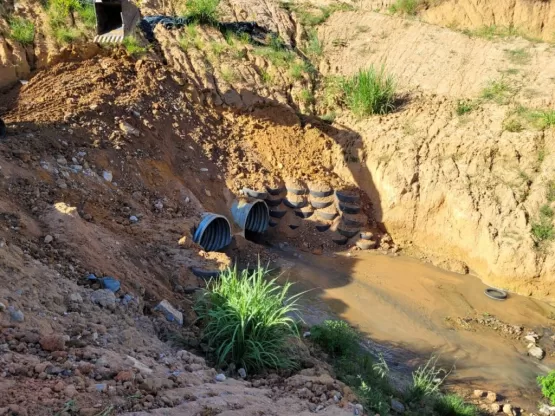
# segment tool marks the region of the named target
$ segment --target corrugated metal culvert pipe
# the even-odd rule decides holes
[[[261,200],[246,200],[243,199],[234,201],[231,209],[234,221],[238,224],[241,229],[247,231],[257,233],[263,233],[268,229],[269,221],[269,210],[265,202]]]
[[[231,227],[226,217],[212,213],[205,213],[194,233],[193,237],[193,241],[201,246],[207,251],[216,251],[224,248],[231,243]]]

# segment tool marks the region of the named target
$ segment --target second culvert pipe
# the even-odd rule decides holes
[[[269,223],[269,211],[268,207],[264,201],[255,199],[249,200],[241,199],[233,202],[232,209],[231,209],[233,218],[235,222],[242,230],[257,233],[263,233],[268,229]]]

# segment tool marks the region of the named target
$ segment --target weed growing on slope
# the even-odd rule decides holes
[[[361,70],[355,75],[342,81],[342,89],[345,97],[345,101],[350,110],[356,115],[360,117],[375,114],[385,114],[394,110],[394,104],[396,88],[394,78],[386,74],[384,68],[376,70],[373,66],[366,70]]]
[[[28,45],[33,43],[35,34],[35,27],[33,23],[29,20],[23,18],[17,17],[13,17],[9,19],[9,26],[10,30],[9,34],[10,38],[24,45]]]
[[[269,40],[269,45],[264,47],[259,47],[255,49],[254,53],[267,59],[275,66],[279,68],[287,67],[292,64],[296,57],[295,53],[287,47],[279,37],[273,36]]]
[[[448,394],[439,396],[435,401],[433,407],[438,416],[478,416],[481,414],[476,407],[470,404],[465,403],[460,397],[455,395]]]
[[[498,80],[491,80],[482,91],[481,96],[483,99],[493,101],[499,104],[506,104],[510,95],[512,91],[511,87],[509,85],[506,80],[502,78]]]
[[[199,50],[203,48],[204,44],[198,32],[198,24],[190,24],[186,26],[186,27],[183,35],[179,38],[178,42],[181,48],[185,51],[189,49],[190,47],[194,47]]]
[[[389,8],[389,12],[392,14],[399,14],[403,15],[412,16],[416,15],[420,1],[418,0],[396,0],[396,2],[392,4]]]
[[[306,6],[293,6],[289,8],[296,12],[302,25],[306,27],[312,27],[320,25],[326,22],[332,14],[338,11],[350,11],[354,10],[354,7],[346,3],[338,2],[325,6],[321,6],[317,8],[313,8]]]
[[[85,27],[90,33],[96,24],[96,20],[93,3],[77,0],[49,0],[46,4],[46,10],[48,18],[48,23],[52,34],[58,43],[69,43],[80,37],[84,34],[83,30]],[[76,15],[82,24],[81,29],[77,27]]]
[[[185,4],[185,9],[183,14],[189,19],[197,23],[202,24],[208,24],[213,25],[217,23],[219,15],[218,10],[220,0],[187,0]]]
[[[537,123],[538,127],[543,128],[550,128],[555,126],[555,110],[548,109],[550,110],[538,110],[531,112],[531,116]]]
[[[461,116],[465,114],[469,113],[475,109],[477,107],[476,103],[471,100],[459,100],[457,103],[455,110],[457,114],[457,115]]]
[[[503,122],[503,128],[505,131],[512,132],[521,132],[524,128],[524,127],[521,122],[521,121],[515,118],[509,118]]]
[[[222,79],[228,83],[231,84],[235,82],[239,79],[239,76],[236,71],[232,68],[223,68],[221,71]]]
[[[223,272],[218,280],[210,282],[209,289],[198,303],[196,308],[199,318],[204,323],[203,337],[210,347],[214,349],[216,359],[219,366],[232,363],[251,371],[256,371],[268,368],[291,368],[296,365],[284,352],[287,338],[298,335],[297,327],[290,314],[296,310],[296,302],[299,295],[288,298],[289,283],[279,287],[275,280],[267,280],[268,271],[259,265],[257,269],[251,272],[247,270],[239,272],[236,267]]]
[[[545,241],[551,241],[555,239],[555,230],[553,225],[551,219],[540,215],[540,218],[538,222],[532,223],[531,230],[532,234],[538,244]]]
[[[506,54],[510,62],[517,65],[521,65],[528,64],[530,60],[531,56],[529,52],[526,49],[522,48],[517,48],[519,49],[505,50],[505,54]]]

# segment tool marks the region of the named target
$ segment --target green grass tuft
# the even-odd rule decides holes
[[[376,70],[373,66],[366,70],[361,70],[355,75],[342,81],[342,88],[347,106],[356,115],[360,117],[375,114],[385,114],[394,110],[394,104],[396,88],[394,78],[386,74],[384,68]]]
[[[333,357],[340,357],[345,356],[354,352],[359,348],[359,342],[360,338],[359,334],[344,321],[338,320],[327,320],[322,323],[311,328],[311,338],[327,353]]]
[[[298,295],[288,299],[289,282],[282,286],[277,285],[276,280],[267,280],[268,271],[259,265],[255,271],[251,272],[244,270],[238,273],[237,268],[229,269],[222,273],[218,280],[210,282],[209,289],[196,307],[199,318],[204,324],[203,338],[214,351],[218,366],[233,364],[251,371],[257,371],[267,368],[293,368],[296,363],[284,353],[287,338],[298,335],[297,327],[290,314],[296,311],[296,303]]]
[[[61,44],[68,44],[79,38],[81,36],[81,32],[74,28],[63,26],[61,26],[54,29],[52,33],[57,42]]]
[[[185,8],[184,15],[188,18],[195,22],[202,24],[209,24],[213,25],[217,23],[219,15],[218,8],[221,0],[187,0],[185,4]]]
[[[540,128],[550,128],[555,126],[555,110],[538,110],[531,112],[531,116],[537,123]]]
[[[469,100],[459,100],[457,103],[456,107],[456,111],[457,115],[461,116],[465,114],[469,113],[475,109],[476,105],[473,101]]]
[[[465,403],[463,399],[455,395],[448,394],[439,396],[434,402],[434,410],[438,416],[478,416],[481,414],[476,407],[470,404]]]
[[[522,48],[517,48],[519,49],[505,50],[505,52],[510,62],[517,65],[521,65],[528,64],[530,60],[531,55],[530,54],[526,49]]]
[[[270,37],[269,46],[259,47],[254,50],[254,53],[267,59],[275,66],[279,68],[287,67],[292,64],[296,57],[295,53],[286,46],[281,39],[275,36]]]
[[[498,80],[493,80],[488,83],[486,87],[482,91],[481,96],[483,99],[493,101],[499,104],[506,104],[510,95],[512,90],[508,83],[502,78]]]
[[[513,118],[509,118],[503,122],[503,128],[505,131],[512,132],[520,132],[525,129],[524,128],[524,127],[519,119]]]
[[[420,1],[418,0],[396,0],[396,2],[389,7],[389,12],[392,14],[396,14],[412,16],[416,15]]]
[[[33,23],[29,20],[23,18],[17,17],[13,17],[9,19],[9,29],[10,27],[9,37],[14,40],[24,45],[28,45],[33,43],[35,34],[35,27]]]
[[[553,218],[554,214],[554,212],[552,208],[548,205],[542,205],[540,208],[540,215],[544,216],[548,218]]]
[[[126,36],[123,41],[123,45],[129,54],[135,57],[139,57],[147,53],[147,48],[141,45],[137,38],[133,36]]]
[[[555,239],[555,230],[552,221],[548,218],[542,216],[538,222],[532,223],[531,230],[533,236],[538,243],[546,241],[551,241]]]
[[[438,357],[432,356],[425,365],[418,367],[418,369],[412,373],[413,384],[408,389],[406,395],[407,401],[415,403],[421,402],[424,399],[431,398],[439,394],[439,388],[449,373],[437,366]]]

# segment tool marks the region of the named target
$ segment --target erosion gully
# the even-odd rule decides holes
[[[555,361],[549,354],[555,352],[555,342],[543,362],[527,356],[525,341],[509,338],[492,329],[480,327],[467,330],[452,326],[448,318],[471,317],[489,314],[508,324],[521,326],[539,333],[549,333],[552,322],[547,317],[554,309],[548,304],[534,299],[511,294],[506,301],[494,301],[484,295],[485,285],[475,276],[454,274],[406,257],[394,257],[368,252],[358,252],[330,257],[281,251],[281,278],[295,282],[294,291],[305,292],[302,298],[302,312],[304,320],[311,325],[332,317],[339,317],[358,327],[364,335],[370,349],[376,353],[381,352],[402,381],[410,378],[411,371],[433,355],[439,355],[442,368],[453,369],[446,382],[447,387],[457,390],[480,389],[494,391],[512,403],[530,411],[535,409],[540,397],[535,377],[555,367]]]

